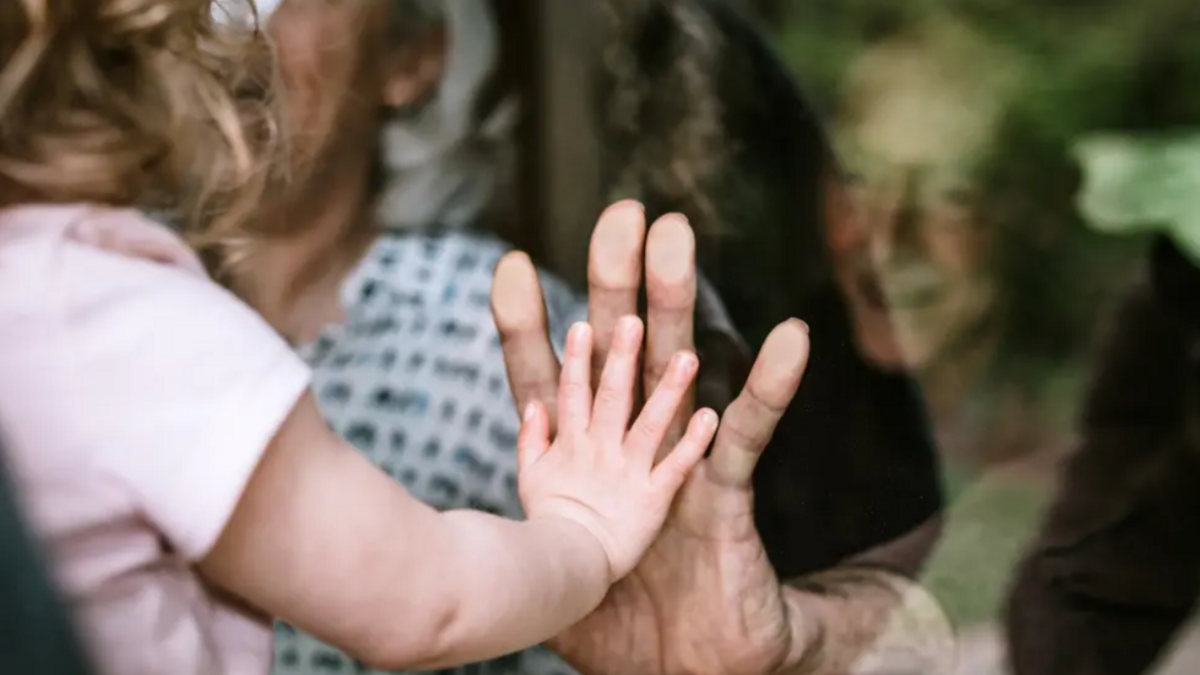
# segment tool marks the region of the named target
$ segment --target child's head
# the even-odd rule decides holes
[[[90,202],[155,209],[171,213],[203,237],[231,241],[260,196],[274,162],[276,116],[270,100],[272,69],[269,47],[254,26],[239,28],[218,20],[214,2],[252,10],[251,0],[3,0],[0,4],[0,207],[26,202]]]

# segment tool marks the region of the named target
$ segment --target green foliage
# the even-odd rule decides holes
[[[1041,520],[1047,499],[1046,488],[997,477],[981,480],[977,476],[950,481],[951,507],[946,515],[944,534],[922,575],[922,583],[939,600],[953,624],[962,627],[973,626],[993,620],[999,615],[1014,568]]]
[[[1200,42],[1192,38],[1200,24],[1200,5],[1189,0],[1114,0],[1038,2],[1022,0],[791,0],[785,8],[783,25],[776,26],[778,41],[787,61],[821,100],[834,100],[841,75],[851,59],[874,40],[912,26],[935,14],[946,13],[966,22],[993,42],[1018,50],[1029,59],[1036,76],[1028,81],[1020,113],[1032,136],[1061,142],[1082,132],[1124,128],[1151,129],[1200,123]]]

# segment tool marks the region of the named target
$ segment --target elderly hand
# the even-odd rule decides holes
[[[780,324],[769,336],[740,395],[727,408],[709,457],[696,469],[680,493],[660,535],[634,572],[616,584],[596,611],[554,640],[550,645],[579,670],[590,675],[705,673],[728,675],[770,673],[797,663],[815,638],[815,624],[792,605],[769,562],[754,525],[751,474],[778,421],[797,388],[806,364],[809,344],[806,326],[796,320]],[[603,363],[619,317],[636,313],[644,259],[647,294],[647,336],[644,387],[651,390],[675,350],[693,348],[693,315],[696,299],[695,241],[689,226],[681,216],[665,216],[647,230],[641,205],[624,201],[609,208],[600,219],[592,239],[589,260],[589,318],[597,340],[597,364]],[[513,252],[498,264],[493,291],[493,306],[517,405],[534,400],[553,401],[559,366],[547,336],[545,310],[535,270],[526,255]],[[671,444],[692,411],[680,411]]]

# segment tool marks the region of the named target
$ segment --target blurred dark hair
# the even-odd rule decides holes
[[[646,204],[650,217],[671,210],[686,214],[698,235],[698,255],[701,268],[714,283],[751,345],[756,347],[773,325],[793,313],[797,299],[830,279],[824,234],[823,202],[826,179],[836,168],[820,119],[779,56],[744,7],[728,0],[606,0],[614,28],[605,52],[597,99],[600,103],[607,197],[637,197]]]

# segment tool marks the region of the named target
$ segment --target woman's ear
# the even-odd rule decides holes
[[[388,59],[383,76],[382,100],[385,105],[391,108],[401,108],[419,101],[428,95],[441,79],[445,68],[447,46],[445,28],[439,25],[410,41],[402,47],[394,49]]]

